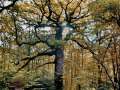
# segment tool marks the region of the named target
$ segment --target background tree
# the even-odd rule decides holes
[[[92,28],[90,32],[88,33],[93,35],[92,40],[89,36],[88,40],[89,44],[88,43],[84,45],[79,42],[75,40],[74,41],[78,43],[78,45],[89,51],[93,54],[93,58],[96,60],[97,60],[98,65],[100,64],[99,68],[100,67],[103,68],[103,69],[111,82],[113,87],[115,90],[119,90],[119,80],[116,78],[119,78],[118,69],[116,68],[119,68],[119,57],[118,59],[119,51],[119,34],[120,36],[119,29],[119,1],[117,0],[107,0],[103,1],[99,0],[96,0],[90,4],[90,9],[93,20],[92,23]],[[111,58],[109,57],[111,56],[110,52],[114,52],[114,51],[117,52],[112,54],[112,57],[117,57],[116,58],[116,59],[114,58],[114,60]],[[112,69],[113,70],[112,72],[110,67],[111,65],[113,66]],[[112,49],[113,51],[111,51],[111,49],[114,45],[114,50]],[[112,75],[109,73],[113,72],[113,74]],[[107,61],[107,58],[109,58],[109,61]],[[111,63],[109,67],[109,64],[107,62]],[[93,32],[92,34],[91,32],[92,30]],[[117,47],[117,51],[116,49]],[[116,71],[117,69],[118,71]],[[111,60],[112,59],[112,62]]]

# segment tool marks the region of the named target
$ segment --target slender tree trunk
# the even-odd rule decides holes
[[[98,88],[99,88],[102,82],[101,77],[102,72],[101,67],[98,63],[98,76],[99,74],[98,79]]]
[[[58,48],[56,49],[55,60],[55,86],[56,90],[63,90],[63,77],[62,79],[63,74],[63,70],[64,58],[64,52],[62,48]]]
[[[120,65],[118,65],[118,90],[120,90]]]

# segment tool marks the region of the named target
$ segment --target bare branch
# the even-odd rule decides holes
[[[18,72],[28,65],[31,61],[40,56],[42,56],[46,55],[51,56],[55,54],[55,50],[49,51],[49,49],[48,49],[44,51],[40,53],[39,53],[36,55],[31,57],[27,57],[22,59],[23,61],[26,60],[28,61],[18,69],[17,72]]]
[[[53,12],[56,16],[57,15],[56,12],[53,11],[50,0],[46,0],[48,1],[47,6],[49,11],[48,14],[50,15],[46,16],[47,19],[53,22],[57,23],[57,21],[56,20],[52,18],[52,16]]]
[[[70,3],[72,3],[73,0],[69,1],[71,2],[68,2],[64,10],[65,11],[65,15],[66,19],[65,17],[66,21],[70,22],[70,20],[69,15],[67,11],[68,11],[68,7]]]
[[[103,63],[104,62],[99,61],[101,60],[99,59],[97,54],[95,54],[95,53],[91,48],[87,46],[87,47],[81,44],[76,40],[71,40],[73,41],[79,45],[80,47],[89,51],[90,51],[93,56],[94,59],[98,61],[96,62],[99,62],[101,66],[102,66],[105,71],[105,72],[107,75],[109,79],[112,83],[113,86],[115,86],[115,85],[114,81],[113,81],[111,76],[110,76],[106,67]],[[110,41],[111,43],[111,40]],[[108,44],[108,46],[109,46],[109,45]]]
[[[94,51],[86,44],[87,46],[84,45],[80,43],[80,42],[76,40],[71,40],[74,42],[80,47],[84,49],[88,50],[94,55],[96,55]]]
[[[55,45],[51,45],[48,41],[47,39],[42,40],[39,36],[36,29],[35,30],[35,34],[37,38],[38,38],[40,42],[45,43],[48,47],[53,48],[54,46]]]
[[[19,41],[18,36],[19,38],[18,32],[18,28],[16,24],[16,19],[14,15],[12,15],[13,20],[15,28],[15,36],[16,36],[15,40],[18,46],[26,45],[30,45],[33,46],[39,43],[43,43],[47,45],[47,46],[52,48],[53,46],[49,44],[47,40],[43,40],[40,38],[39,37],[37,34],[36,28],[37,30],[37,28],[46,27],[53,27],[51,26],[55,27],[51,24],[47,24],[49,25],[46,24],[43,24],[39,23],[39,25],[33,24],[31,25],[34,26],[35,30],[35,32],[36,36],[39,40],[32,42],[34,41]],[[30,24],[29,23],[29,25],[30,25]]]
[[[48,49],[42,52],[39,52],[39,53],[31,57],[31,56],[23,58],[22,61],[27,60],[32,60],[38,57],[38,56],[42,56],[46,55],[49,56],[53,56],[55,54],[55,50],[52,50]]]
[[[72,10],[74,11],[70,12],[70,16],[73,16],[77,8],[80,8],[79,14],[80,12],[81,14],[81,6],[80,6],[82,2],[82,0],[79,2],[77,0],[77,4],[76,7]]]
[[[50,61],[52,62],[49,62],[36,66],[35,70],[36,69],[40,67],[44,66],[48,64],[55,64],[55,62],[54,61]]]

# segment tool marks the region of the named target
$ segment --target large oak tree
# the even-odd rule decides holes
[[[27,60],[27,62],[18,70],[20,70],[29,64],[29,62],[40,56],[45,56],[43,55],[51,56],[55,56],[55,58],[54,62],[49,62],[46,64],[51,64],[51,63],[55,64],[55,82],[56,90],[62,90],[63,86],[63,81],[62,77],[63,75],[64,55],[64,49],[63,47],[65,43],[69,40],[74,39],[71,37],[73,37],[77,34],[77,30],[81,30],[84,28],[83,26],[88,18],[89,15],[87,7],[86,8],[87,3],[85,3],[85,0],[65,0],[67,1],[59,0],[29,0],[31,1],[23,0],[4,0],[6,1],[1,1],[1,5],[0,9],[1,15],[2,16],[6,14],[7,16],[11,21],[9,22],[3,21],[3,18],[0,19],[5,23],[2,23],[3,27],[12,27],[7,29],[9,29],[8,35],[10,31],[11,33],[12,31],[13,38],[18,46],[20,47],[29,46],[35,53],[35,51],[38,53],[34,54],[26,54],[29,55],[21,59],[23,60]],[[44,49],[38,48],[36,49],[32,47],[42,43],[45,47]],[[10,2],[9,6],[4,4],[7,3]],[[3,29],[2,27],[1,31]]]

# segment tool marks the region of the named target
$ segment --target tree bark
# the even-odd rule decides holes
[[[63,48],[56,48],[55,59],[55,90],[63,90],[63,80],[62,75],[63,77],[63,72],[64,58],[64,53]]]

